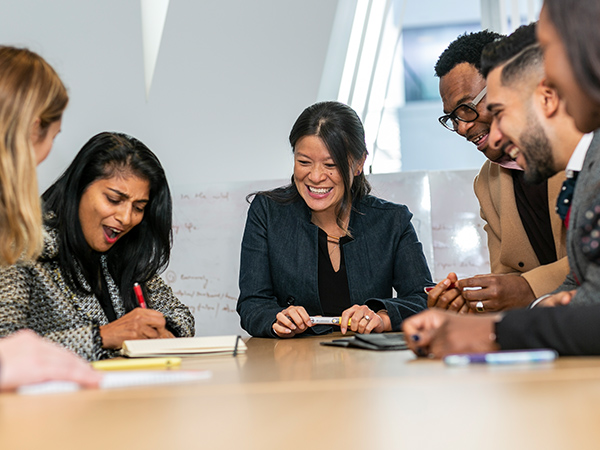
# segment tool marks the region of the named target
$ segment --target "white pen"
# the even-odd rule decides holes
[[[311,316],[310,319],[313,324],[318,324],[337,325],[339,326],[341,322],[341,317],[333,317],[315,316]],[[351,319],[349,319],[348,325],[349,327],[351,323]]]

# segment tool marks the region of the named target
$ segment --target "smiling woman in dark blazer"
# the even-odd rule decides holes
[[[313,325],[309,317],[318,315],[341,316],[341,330],[365,333],[399,330],[403,319],[426,308],[426,297],[423,288],[432,284],[429,270],[421,246],[411,222],[412,215],[406,206],[388,202],[369,195],[371,188],[362,171],[367,152],[362,124],[352,108],[337,102],[321,102],[308,107],[298,118],[290,134],[290,141],[294,154],[294,171],[291,184],[277,189],[257,193],[250,207],[242,243],[240,275],[240,295],[237,306],[243,328],[254,336],[286,338],[301,334],[320,334],[332,331],[332,326]],[[394,288],[398,297],[392,297]]]

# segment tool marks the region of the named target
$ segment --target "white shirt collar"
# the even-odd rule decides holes
[[[579,172],[583,167],[584,161],[592,140],[594,132],[589,132],[591,133],[584,134],[577,145],[567,165],[566,170],[568,176],[574,172]]]

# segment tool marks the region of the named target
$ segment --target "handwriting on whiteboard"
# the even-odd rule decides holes
[[[237,314],[235,307],[227,303],[223,304],[219,302],[215,303],[205,303],[201,302],[197,303],[193,302],[191,303],[187,303],[187,305],[190,310],[194,315],[202,311],[204,315],[205,314],[209,314],[210,318],[218,318],[220,313],[231,314]]]
[[[205,200],[210,201],[217,200],[217,201],[221,200],[228,201],[230,198],[230,192],[208,193],[202,192],[198,192],[193,194],[180,194],[179,200]]]

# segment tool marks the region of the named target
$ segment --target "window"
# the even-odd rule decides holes
[[[352,30],[346,34],[347,44],[343,70],[339,83],[338,100],[352,106],[363,120],[370,155],[365,165],[371,173],[383,173],[404,170],[445,170],[478,168],[485,158],[463,139],[451,135],[438,124],[437,117],[441,114],[442,106],[438,91],[438,80],[434,75],[435,62],[447,45],[462,33],[479,31],[483,27],[509,34],[516,26],[537,19],[543,0],[464,0],[460,2],[429,0],[425,3],[405,0],[355,0],[350,15],[348,11],[349,0],[340,0],[339,6]]]

